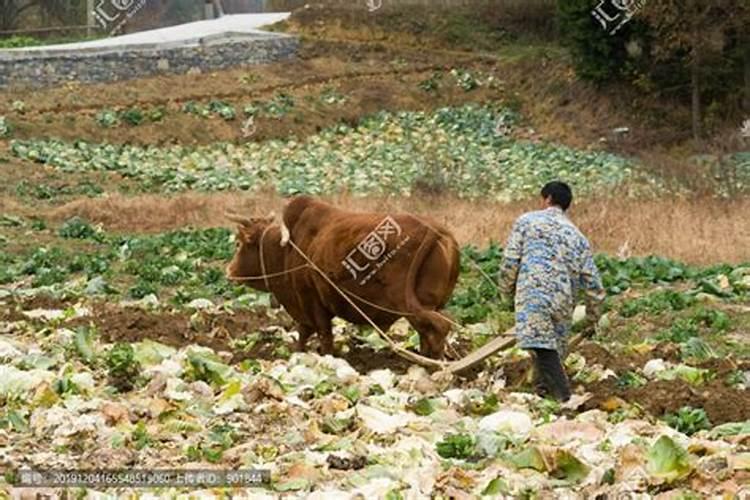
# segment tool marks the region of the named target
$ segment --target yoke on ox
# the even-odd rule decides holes
[[[342,210],[307,196],[293,198],[284,210],[281,224],[276,224],[273,218],[246,218],[228,214],[229,219],[238,224],[235,255],[227,268],[228,277],[259,290],[271,292],[298,324],[299,334],[298,349],[303,351],[310,336],[317,332],[323,353],[333,353],[332,319],[337,316],[355,324],[374,324],[385,332],[399,317],[405,317],[420,335],[421,354],[435,358],[442,357],[451,322],[440,311],[451,297],[459,272],[459,250],[455,238],[441,225],[426,218],[405,214],[354,213]]]

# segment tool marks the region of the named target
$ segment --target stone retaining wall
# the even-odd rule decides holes
[[[113,49],[11,51],[0,52],[0,88],[11,86],[18,87],[41,87],[58,85],[65,82],[76,81],[87,83],[123,80],[167,73],[179,74],[186,73],[197,73],[232,67],[267,63],[294,57],[300,44],[296,37],[273,34],[260,34],[251,38],[244,34],[201,39],[191,43],[168,46],[143,46]]]

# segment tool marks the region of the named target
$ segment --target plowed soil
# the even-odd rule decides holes
[[[700,364],[700,368],[709,369],[715,376],[706,384],[695,386],[683,380],[654,380],[639,388],[619,387],[615,378],[611,378],[585,386],[585,390],[592,393],[593,397],[585,404],[584,409],[600,408],[613,398],[619,398],[629,403],[636,403],[653,416],[660,417],[667,413],[673,413],[685,406],[704,409],[712,424],[717,425],[728,422],[744,421],[750,418],[750,391],[737,389],[726,384],[726,378],[734,370],[750,370],[750,362],[746,360],[716,359]],[[614,356],[599,345],[590,343],[581,347],[578,352],[585,356],[588,364],[599,364],[616,372],[618,377],[628,371],[643,367],[648,360],[659,358],[674,362],[679,362],[679,355],[674,345],[662,344],[647,354],[626,356],[618,355]]]
[[[286,343],[273,332],[275,327],[294,329],[294,322],[283,313],[270,315],[264,310],[253,311],[243,310],[232,314],[211,315],[199,312],[197,317],[187,312],[148,311],[134,308],[122,308],[109,304],[98,303],[91,305],[92,315],[72,320],[65,324],[70,328],[94,324],[104,342],[152,340],[176,347],[193,342],[216,350],[233,352],[232,363],[248,359],[272,360],[279,356],[277,348]],[[646,412],[657,418],[686,406],[703,407],[713,425],[746,420],[750,415],[750,391],[736,389],[725,384],[727,375],[734,370],[750,370],[750,361],[716,359],[700,365],[715,372],[715,377],[705,385],[693,386],[682,380],[664,381],[650,381],[640,388],[624,388],[617,385],[617,379],[612,378],[591,384],[579,384],[578,390],[592,393],[592,397],[581,410],[600,408],[609,404],[615,398],[637,404]],[[576,350],[586,358],[588,365],[599,364],[614,371],[619,375],[643,366],[648,359],[657,358],[678,361],[677,354],[670,345],[660,345],[647,354],[626,356],[612,354],[599,344],[585,342]],[[352,338],[341,356],[357,370],[363,373],[376,369],[388,368],[399,374],[404,374],[411,364],[388,350],[377,351]],[[11,302],[0,313],[0,319],[12,321],[27,319],[19,311],[38,308],[63,309],[70,307],[73,303],[40,296],[27,301]],[[513,390],[531,390],[527,376],[531,365],[529,359],[503,365],[503,370],[509,388]],[[242,351],[232,350],[231,341],[259,331],[261,336],[252,348]],[[464,379],[472,380],[485,367],[481,366],[464,375]],[[314,350],[316,343],[313,336],[309,348]],[[463,352],[465,346],[459,345],[459,351]]]

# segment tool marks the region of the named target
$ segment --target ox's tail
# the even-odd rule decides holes
[[[425,308],[421,303],[417,295],[417,279],[419,272],[441,235],[428,225],[421,223],[425,229],[425,233],[409,268],[406,278],[405,297],[407,310],[412,313],[421,311]]]
[[[450,331],[453,322],[446,316],[437,311],[444,306],[453,289],[458,276],[455,254],[451,255],[456,249],[455,241],[451,235],[434,227],[428,221],[420,221],[425,229],[425,234],[408,271],[406,279],[406,304],[411,314],[408,318],[409,322],[420,333],[420,348],[423,354],[435,358],[443,357],[446,338]],[[440,277],[448,280],[445,288],[446,296],[437,298],[437,302],[425,306],[420,300],[418,294],[419,285],[418,281],[420,270],[427,265],[427,261],[436,249],[439,245],[440,254],[445,258],[445,274]]]

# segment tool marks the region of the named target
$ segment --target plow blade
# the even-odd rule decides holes
[[[392,350],[400,356],[412,362],[426,367],[433,368],[451,373],[457,373],[472,367],[500,351],[511,347],[517,342],[513,334],[513,327],[507,331],[461,359],[454,361],[445,361],[429,358],[403,348],[391,343]]]
[[[454,361],[444,361],[428,358],[402,348],[394,346],[394,351],[406,359],[426,367],[435,368],[448,373],[457,374],[473,367],[495,354],[503,350],[513,347],[516,343],[516,339],[514,335],[514,329],[512,328],[501,335],[488,342],[478,349],[470,353],[461,359]],[[568,345],[570,350],[576,347],[586,336],[580,333],[571,338]]]
[[[463,358],[459,360],[448,363],[444,370],[453,373],[459,373],[472,367],[480,363],[486,359],[500,351],[507,349],[515,345],[516,339],[513,334],[514,330],[511,328],[503,334],[488,342],[478,349],[472,352]]]

